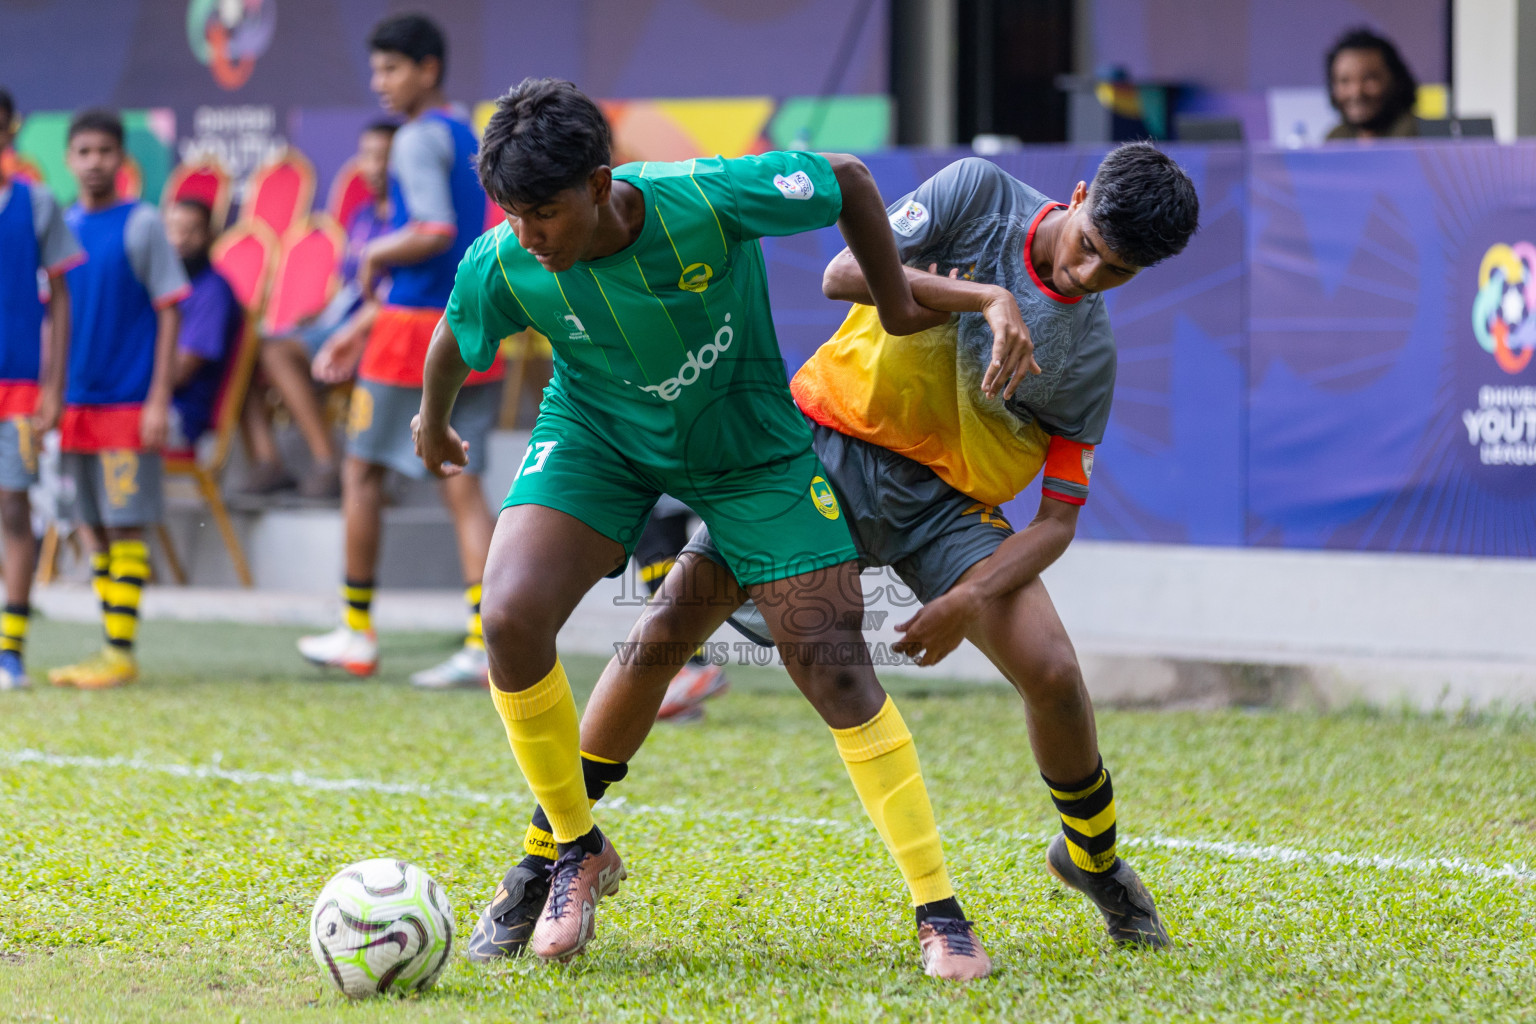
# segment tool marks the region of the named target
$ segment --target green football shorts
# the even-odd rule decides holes
[[[631,556],[655,503],[664,492],[689,505],[707,525],[722,558],[743,586],[766,583],[857,559],[845,518],[819,459],[809,447],[799,455],[757,466],[696,474],[664,474],[627,459],[578,413],[546,400],[503,508],[526,504],[540,505],[567,513],[623,546]]]

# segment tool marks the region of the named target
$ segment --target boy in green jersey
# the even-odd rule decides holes
[[[508,223],[481,237],[462,260],[447,310],[428,352],[421,412],[413,426],[418,455],[439,476],[458,472],[468,455],[448,423],[454,397],[469,371],[489,366],[501,338],[531,327],[550,338],[556,365],[529,446],[499,518],[486,568],[482,606],[495,703],[520,766],[547,817],[556,854],[552,871],[513,866],[478,925],[470,956],[483,959],[515,954],[527,943],[545,960],[573,957],[593,937],[595,904],[624,878],[623,863],[593,821],[589,803],[614,779],[613,765],[581,756],[575,703],[555,648],[556,634],[584,593],[602,577],[622,571],[658,496],[670,493],[701,515],[740,582],[763,606],[791,676],[828,724],[861,800],[901,870],[916,906],[923,963],[929,974],[959,980],[984,976],[991,964],[955,899],[911,736],[875,677],[861,633],[862,597],[847,525],[791,397],[771,318],[760,238],[839,225],[888,331],[909,334],[925,319],[902,270],[877,189],[867,169],[853,157],[795,153],[610,167],[610,130],[596,106],[569,83],[529,79],[501,99],[485,131],[477,166],[486,191],[508,214]]]

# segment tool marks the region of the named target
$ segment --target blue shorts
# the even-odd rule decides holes
[[[0,422],[0,491],[25,492],[38,480],[38,457],[40,446],[40,439],[34,436],[30,417],[16,417]]]

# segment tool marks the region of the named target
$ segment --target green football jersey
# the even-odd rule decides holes
[[[614,170],[614,178],[638,188],[644,197],[645,220],[638,239],[618,253],[554,274],[538,264],[505,223],[477,240],[461,262],[446,314],[465,361],[476,370],[489,367],[501,339],[531,326],[549,339],[554,352],[554,378],[543,400],[581,417],[628,459],[666,479],[678,472],[711,473],[775,462],[809,450],[810,433],[790,394],[771,314],[765,266],[758,237],[801,233],[833,224],[841,213],[842,195],[829,162],[807,152],[773,152],[736,159],[711,158],[683,162],[626,164]]]

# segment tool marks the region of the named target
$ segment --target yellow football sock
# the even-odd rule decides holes
[[[955,893],[948,877],[941,844],[912,737],[890,697],[871,721],[851,728],[831,730],[850,777],[864,807],[895,860],[917,906],[953,897]]]
[[[591,831],[594,825],[581,766],[579,724],[573,693],[558,658],[549,673],[532,687],[512,694],[491,686],[492,699],[505,726],[514,755],[536,799],[546,812],[556,842],[569,843]]]
[[[374,594],[374,584],[372,580],[356,580],[346,579],[341,589],[341,593],[345,607],[344,616],[345,623],[348,628],[358,632],[370,632],[373,628],[371,617],[371,604]]]
[[[104,609],[104,626],[109,645],[130,651],[135,641],[141,592],[149,572],[148,551],[147,544],[142,540],[116,540],[110,544],[110,580],[107,585]]]
[[[469,609],[466,631],[465,646],[481,650],[485,648],[481,610],[482,584],[476,583],[466,588],[465,599]]]
[[[24,651],[29,622],[30,609],[28,604],[6,604],[0,616],[0,651],[9,651],[21,655]]]
[[[628,769],[627,763],[617,762],[582,750],[581,763],[589,806],[594,806],[606,793],[609,787],[626,776]],[[550,829],[550,823],[542,807],[536,805],[524,841],[524,849],[527,854],[553,860],[558,856],[556,841]]]

